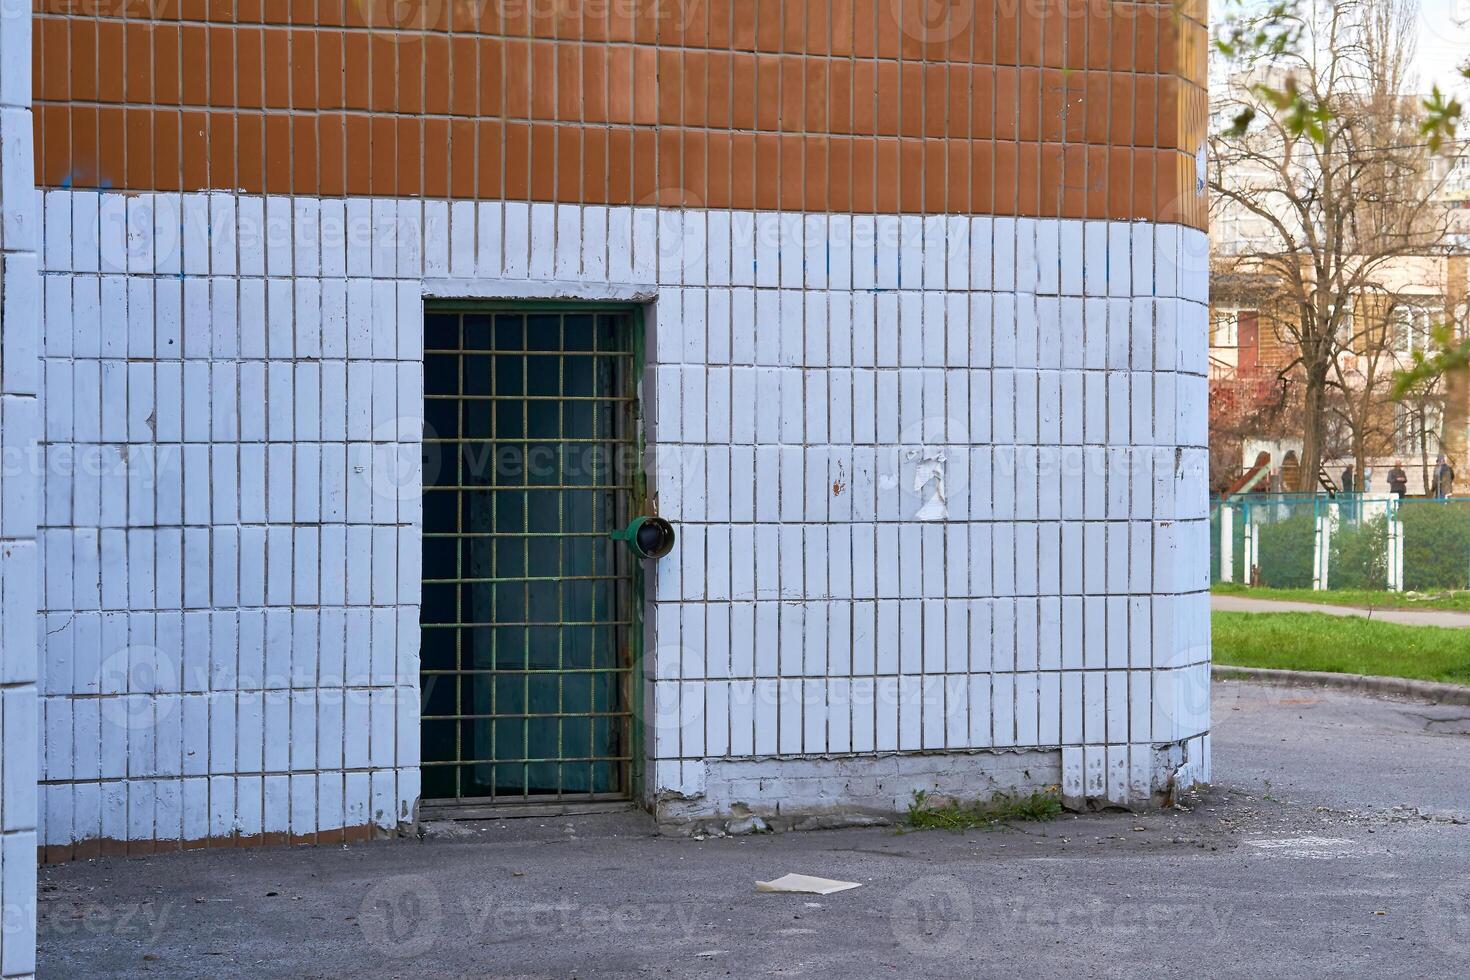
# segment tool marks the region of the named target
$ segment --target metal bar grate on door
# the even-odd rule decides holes
[[[430,309],[426,315],[422,641],[422,796],[427,800],[501,802],[628,797],[635,651],[638,638],[636,563],[607,533],[631,520],[638,476],[635,321],[633,313],[576,309]]]

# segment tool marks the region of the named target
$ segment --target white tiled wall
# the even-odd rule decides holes
[[[0,458],[0,644],[0,832],[0,974],[8,978],[31,975],[35,969],[37,802],[35,759],[37,742],[36,567],[36,473],[33,461],[37,433],[38,343],[37,216],[35,210],[30,79],[31,9],[9,4],[0,10]]]
[[[319,243],[317,232],[351,212],[379,222],[383,205],[217,196],[178,197],[53,191],[44,194],[44,384],[42,798],[45,843],[252,837],[399,823],[418,794],[419,435],[422,415],[420,272],[401,277],[376,249]]]
[[[1173,227],[977,218],[847,218],[684,214],[709,256],[661,279],[653,348],[658,377],[653,410],[660,512],[681,526],[680,546],[658,566],[649,727],[655,792],[729,801],[722,761],[770,757],[765,794],[800,799],[801,766],[781,767],[779,759],[1064,745],[1062,776],[1068,795],[1138,801],[1161,781],[1154,745],[1191,740],[1182,782],[1208,775],[1208,648],[1204,236]]]
[[[1078,795],[1138,797],[1158,775],[1156,745],[1191,740],[1183,777],[1207,773],[1208,685],[1204,235],[1167,226],[977,218],[842,217],[403,201],[49,192],[44,193],[43,811],[46,842],[298,833],[405,817],[418,792],[417,645],[422,296],[654,296],[646,392],[652,472],[662,513],[680,525],[680,544],[655,575],[648,649],[650,794],[709,792],[722,760],[1025,747],[1060,748],[1064,783]]]

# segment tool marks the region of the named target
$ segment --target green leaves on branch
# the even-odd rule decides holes
[[[1398,399],[1432,385],[1435,380],[1448,373],[1470,371],[1470,339],[1457,339],[1451,326],[1443,326],[1434,331],[1434,351],[1427,355],[1423,352],[1415,352],[1413,367],[1396,376],[1393,397]],[[1439,152],[1446,142],[1454,140],[1464,110],[1459,100],[1452,97],[1446,98],[1437,85],[1423,102],[1425,114],[1420,130],[1432,152]],[[1470,80],[1470,62],[1458,71],[1464,77]]]
[[[1224,135],[1234,138],[1241,137],[1246,133],[1257,114],[1253,107],[1246,106],[1232,118],[1231,123],[1224,131]]]
[[[1226,0],[1225,12],[1212,43],[1216,51],[1230,60],[1251,68],[1258,64],[1270,65],[1274,60],[1300,51],[1307,23],[1298,11],[1299,0],[1277,0],[1261,12],[1252,12],[1255,6],[1250,0]],[[1250,86],[1250,92],[1279,118],[1288,134],[1323,143],[1333,112],[1328,106],[1311,101],[1300,89],[1295,79],[1288,76],[1283,84],[1260,82]],[[1446,143],[1455,139],[1465,111],[1459,99],[1445,95],[1436,84],[1421,104],[1425,114],[1418,129],[1432,152],[1439,152]],[[1232,119],[1222,135],[1235,138],[1243,136],[1259,114],[1255,107],[1245,105]],[[1458,70],[1462,76],[1470,80],[1470,63]]]
[[[1321,144],[1326,140],[1326,128],[1333,115],[1332,111],[1325,105],[1313,102],[1301,91],[1295,78],[1288,77],[1284,85],[1278,88],[1262,83],[1251,86],[1251,90],[1258,99],[1275,109],[1284,129],[1294,137],[1304,136],[1316,143]]]
[[[1425,116],[1419,127],[1421,135],[1425,136],[1429,149],[1433,152],[1439,152],[1445,142],[1454,139],[1463,111],[1462,106],[1458,99],[1452,97],[1446,98],[1437,85],[1434,85],[1430,96],[1422,101]],[[1461,72],[1470,78],[1470,69],[1466,69]]]
[[[1412,366],[1406,370],[1397,372],[1391,396],[1395,400],[1423,393],[1444,375],[1458,371],[1470,370],[1470,339],[1457,339],[1452,326],[1442,325],[1434,328],[1432,351],[1414,351]]]
[[[1263,10],[1245,0],[1228,0],[1212,43],[1216,51],[1230,61],[1250,67],[1258,63],[1270,64],[1274,60],[1299,50],[1306,24],[1297,12],[1298,0],[1277,0]],[[1325,109],[1309,103],[1300,91],[1294,79],[1288,78],[1283,87],[1263,82],[1252,85],[1249,89],[1257,99],[1280,115],[1289,132],[1294,136],[1307,135],[1316,141],[1324,138]],[[1243,105],[1222,134],[1234,138],[1243,137],[1259,113],[1255,106]]]
[[[1279,119],[1284,130],[1292,137],[1305,137],[1318,144],[1325,142],[1327,126],[1333,117],[1332,110],[1323,104],[1312,101],[1301,91],[1296,80],[1289,77],[1280,87],[1260,82],[1250,86],[1249,91],[1262,103],[1271,108]],[[1223,133],[1228,137],[1242,137],[1258,114],[1254,107],[1246,105],[1232,119],[1231,124]]]
[[[1278,0],[1261,12],[1250,12],[1255,5],[1242,0],[1227,0],[1224,6],[1226,11],[1220,22],[1213,45],[1220,53],[1232,60],[1279,56],[1296,50],[1304,29],[1304,21],[1297,15],[1297,0]]]

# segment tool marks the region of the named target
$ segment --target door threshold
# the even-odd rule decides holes
[[[558,801],[543,803],[500,803],[490,804],[474,802],[431,801],[420,806],[418,821],[469,821],[519,819],[627,812],[641,809],[633,800],[589,800],[585,801]]]

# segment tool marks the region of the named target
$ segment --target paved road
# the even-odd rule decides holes
[[[1371,608],[1263,599],[1232,595],[1213,595],[1211,602],[1212,610],[1222,612],[1308,612],[1347,617],[1360,617],[1406,625],[1470,629],[1470,612],[1428,609],[1418,610]]]
[[[1097,976],[1463,975],[1470,956],[1470,824],[1470,728],[1470,709],[1378,701],[1342,693],[1221,682],[1216,688],[1216,786],[1188,808],[1144,815],[1095,814],[997,832],[899,834],[882,828],[697,841],[659,838],[637,813],[501,822],[458,834],[341,848],[188,853],[133,860],[114,859],[42,869],[43,976],[410,976],[621,977],[786,975],[818,977]],[[752,881],[798,871],[859,881],[863,888],[823,898],[754,894]]]

